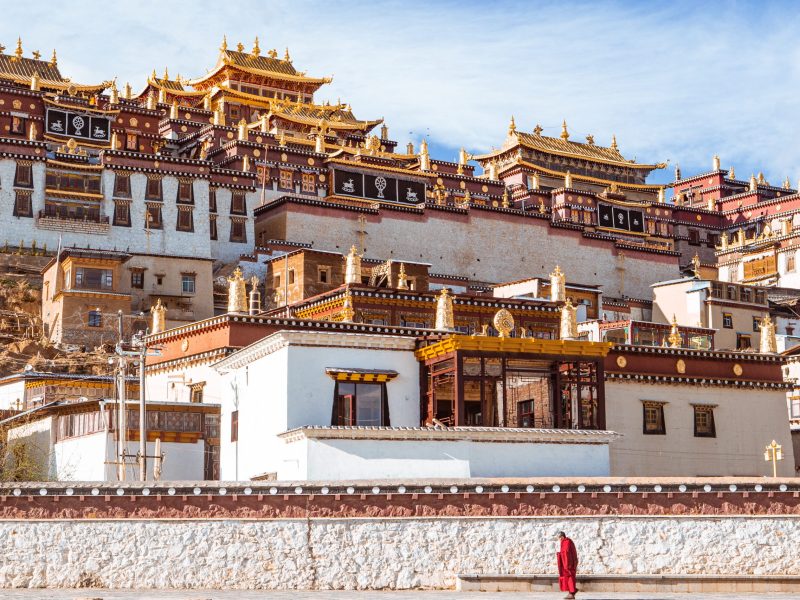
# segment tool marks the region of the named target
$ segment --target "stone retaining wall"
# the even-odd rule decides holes
[[[0,587],[362,589],[454,588],[457,573],[554,573],[555,532],[563,529],[577,542],[581,574],[645,574],[800,575],[795,541],[800,538],[797,483],[690,483],[682,493],[677,482],[649,485],[614,482],[583,484],[581,493],[569,483],[492,482],[453,482],[448,485],[377,484],[345,487],[268,484],[204,484],[183,488],[168,484],[152,487],[132,485],[49,489],[40,484],[0,490]]]

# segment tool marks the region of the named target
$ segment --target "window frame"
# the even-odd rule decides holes
[[[131,220],[130,201],[123,200],[114,202],[114,212],[112,225],[116,226],[131,227]]]
[[[145,195],[143,199],[153,201],[163,201],[163,190],[162,179],[159,177],[148,177],[145,189]]]
[[[33,166],[32,163],[24,162],[17,162],[16,164],[14,180],[14,186],[29,189],[33,189],[33,175],[32,170]]]
[[[132,289],[144,289],[144,269],[132,269],[131,272],[131,285],[130,283]]]
[[[88,312],[86,326],[93,328],[102,328],[102,312],[94,309]]]
[[[240,218],[231,218],[229,241],[237,243],[247,243],[247,231],[246,226],[247,220]],[[241,232],[237,233],[236,229],[241,227]]]
[[[15,190],[13,216],[31,218],[33,217],[32,202],[32,193],[28,190]]]
[[[331,418],[331,426],[385,427],[390,425],[390,418],[388,400],[388,392],[386,382],[371,382],[336,380],[334,387],[333,402]],[[380,425],[369,424],[364,425],[359,419],[359,387],[377,387],[380,391],[379,405],[380,409]],[[353,386],[353,394],[343,393],[343,386]]]
[[[722,312],[722,327],[725,329],[733,329],[733,317],[732,313]]]
[[[693,413],[694,437],[712,438],[716,438],[716,431],[714,413],[714,407],[705,405],[693,405]],[[710,415],[707,425],[707,431],[701,431],[698,427],[698,416],[702,414]]]
[[[192,295],[196,294],[196,275],[189,273],[181,273],[181,288],[182,294],[188,295]]]
[[[231,195],[230,206],[230,215],[247,215],[247,209],[246,194],[243,192],[238,192],[234,191]]]
[[[193,215],[193,210],[189,207],[179,205],[178,208],[176,218],[176,231],[181,232],[194,232]]]
[[[651,401],[642,401],[643,427],[643,435],[666,435],[666,427],[664,409],[665,402]],[[648,415],[650,411],[655,411],[656,419],[654,425],[649,425]]]
[[[131,198],[131,189],[130,174],[126,173],[119,173],[115,172],[114,191],[114,196],[116,197]]]

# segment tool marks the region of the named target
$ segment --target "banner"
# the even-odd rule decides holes
[[[641,210],[623,208],[600,203],[598,207],[599,226],[625,231],[640,233],[644,233],[644,216]]]
[[[400,179],[381,174],[365,174],[338,169],[334,169],[334,194],[362,198],[379,201],[408,203],[413,204],[425,202],[425,184],[415,181]]]
[[[98,142],[110,142],[110,118],[59,109],[48,108],[46,114],[46,133],[54,135],[91,140]]]

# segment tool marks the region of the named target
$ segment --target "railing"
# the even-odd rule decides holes
[[[109,224],[109,217],[101,215],[90,215],[86,214],[79,216],[60,214],[54,210],[40,210],[38,214],[39,218],[44,218],[63,221],[74,222],[81,222],[103,224]]]

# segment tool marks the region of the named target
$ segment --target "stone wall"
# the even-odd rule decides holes
[[[795,480],[586,480],[582,483],[561,480],[424,482],[314,485],[285,484],[163,484],[158,488],[139,485],[46,487],[44,483],[0,490],[0,587],[223,588],[303,589],[374,589],[453,588],[457,573],[554,573],[555,533],[564,529],[577,543],[582,574],[663,574],[800,575],[795,543],[800,535],[800,488]]]

